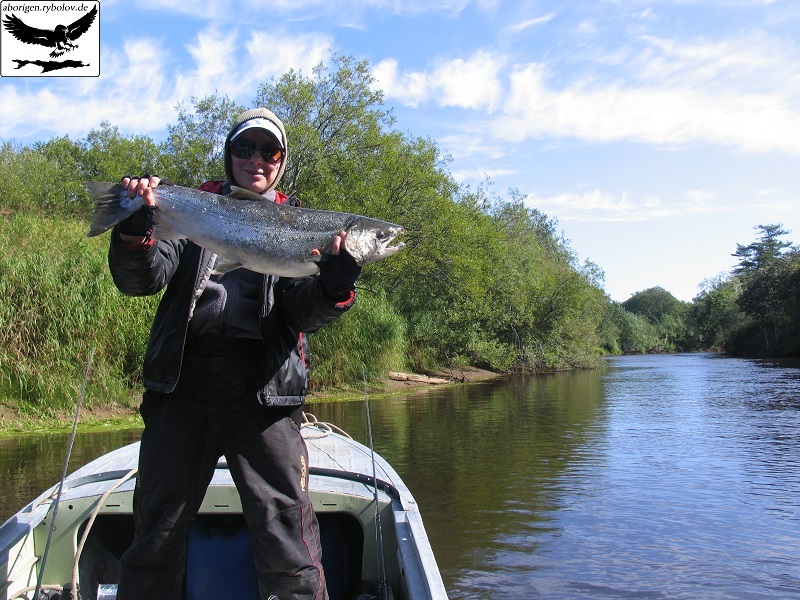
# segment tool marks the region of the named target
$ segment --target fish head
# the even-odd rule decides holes
[[[356,261],[361,266],[372,263],[395,254],[405,247],[405,243],[401,242],[392,245],[396,238],[405,231],[403,227],[388,222],[365,218],[360,218],[351,227],[347,228],[347,236],[345,242],[345,247],[348,252]]]

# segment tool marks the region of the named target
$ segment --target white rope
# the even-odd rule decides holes
[[[303,412],[303,420],[301,424],[301,431],[305,429],[304,436],[307,439],[319,439],[325,437],[331,433],[338,433],[350,439],[353,437],[337,426],[331,423],[318,421],[316,417],[310,413]],[[319,430],[318,434],[311,434],[308,430],[311,426]]]
[[[20,590],[19,590],[15,596],[13,596],[12,600],[18,600],[22,598],[26,600],[30,600],[27,595],[28,592],[35,591],[37,586],[31,586]],[[38,588],[41,590],[51,590],[61,592],[63,592],[63,587],[56,585],[42,585]]]
[[[79,596],[78,594],[79,562],[80,558],[89,534],[96,518],[108,497],[117,489],[137,473],[138,468],[133,468],[112,486],[99,498],[85,529],[77,548],[73,565],[72,578],[72,596],[73,600],[78,600]]]

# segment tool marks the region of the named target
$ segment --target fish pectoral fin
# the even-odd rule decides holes
[[[222,257],[218,257],[217,261],[212,271],[212,275],[221,275],[233,271],[242,267],[243,265],[239,262],[227,260]]]
[[[320,263],[328,260],[328,256],[321,254],[313,255],[313,254],[305,257],[304,262]]]
[[[157,208],[155,209],[153,220],[153,228],[151,236],[153,239],[162,240],[173,240],[184,239],[188,237],[184,234],[176,230],[173,226],[162,219]]]

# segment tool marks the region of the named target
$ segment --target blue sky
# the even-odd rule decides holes
[[[107,119],[124,133],[142,133],[160,140],[176,117],[175,104],[218,92],[249,106],[259,84],[292,68],[309,74],[313,66],[329,59],[331,51],[368,61],[402,132],[435,140],[443,152],[452,156],[451,172],[461,183],[475,187],[488,177],[496,194],[506,196],[509,189],[519,190],[531,205],[555,219],[581,261],[588,259],[604,269],[608,296],[621,302],[637,291],[660,285],[682,300],[692,300],[702,282],[732,268],[736,244],[754,241],[758,224],[780,223],[793,232],[786,239],[800,243],[800,4],[794,0],[599,0],[588,1],[342,0],[201,1],[189,3],[172,0],[100,0],[101,66],[98,78],[8,77],[0,79],[0,140],[28,143],[66,134],[77,140]]]

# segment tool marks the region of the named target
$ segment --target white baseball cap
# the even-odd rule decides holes
[[[283,139],[282,133],[278,127],[273,122],[266,118],[256,117],[246,121],[239,126],[230,137],[231,143],[245,131],[256,128],[265,130],[274,137],[279,144],[281,148],[285,149],[285,143]]]

